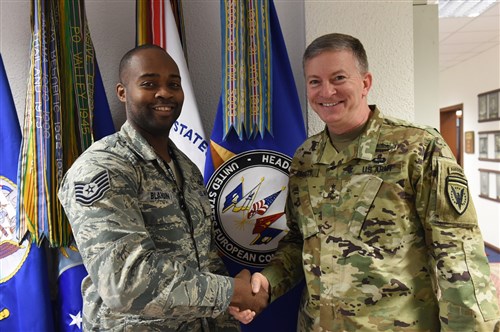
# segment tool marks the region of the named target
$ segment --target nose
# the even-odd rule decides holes
[[[329,97],[332,95],[336,94],[336,89],[334,85],[328,82],[322,85],[321,90],[320,92],[322,97]]]
[[[161,85],[162,86],[159,86],[156,92],[155,96],[156,98],[160,98],[167,99],[172,96],[172,94],[169,88],[165,86]]]

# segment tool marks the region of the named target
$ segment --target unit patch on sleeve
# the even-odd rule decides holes
[[[78,203],[85,206],[89,206],[103,197],[104,193],[110,189],[110,183],[108,171],[105,170],[95,176],[91,181],[87,183],[83,182],[75,182],[75,198]]]
[[[469,202],[469,191],[467,181],[464,177],[456,173],[452,173],[446,177],[446,192],[449,200],[451,204],[458,214],[462,215],[466,210],[468,206]]]

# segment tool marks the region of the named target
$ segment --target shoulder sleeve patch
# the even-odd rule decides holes
[[[477,218],[475,208],[470,196],[470,192],[468,186],[468,182],[460,166],[453,160],[446,158],[438,158],[438,167],[437,174],[438,178],[436,192],[436,217],[438,222],[453,224],[457,226],[468,227],[473,227],[477,225]]]
[[[88,182],[75,182],[75,198],[78,203],[84,206],[89,206],[103,197],[106,192],[110,189],[110,183],[108,171],[104,170],[98,174],[92,179]]]
[[[452,173],[446,177],[446,193],[450,203],[457,213],[461,215],[465,212],[468,206],[470,197],[467,181],[462,175]]]

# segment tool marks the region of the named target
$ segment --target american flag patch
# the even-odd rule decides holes
[[[86,183],[79,182],[75,183],[75,197],[76,201],[82,205],[86,206],[90,206],[96,201],[102,198],[104,194],[110,189],[110,182],[108,172],[104,170],[93,178],[90,182]]]

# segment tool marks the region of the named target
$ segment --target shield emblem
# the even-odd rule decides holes
[[[468,187],[467,180],[462,177],[453,175],[449,175],[446,179],[446,192],[449,200],[451,204],[458,214],[462,215],[466,210],[468,206],[470,200]]]

